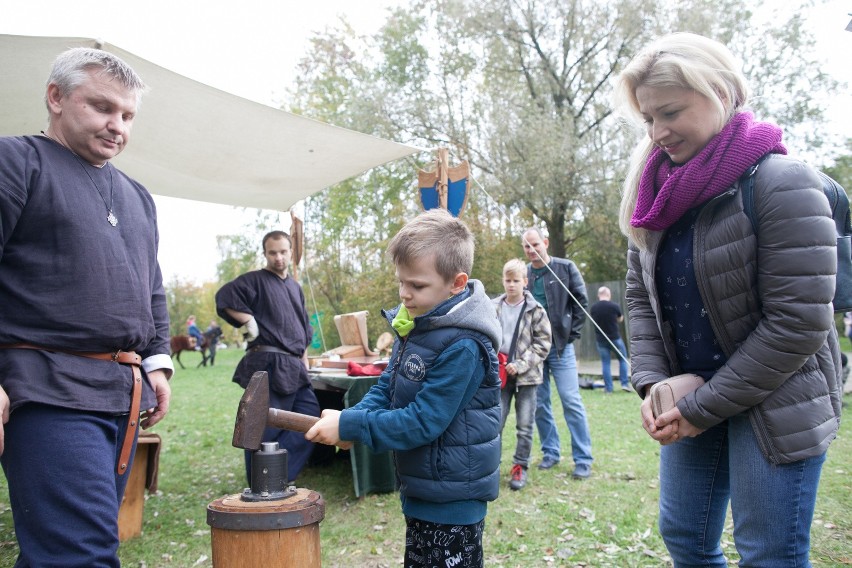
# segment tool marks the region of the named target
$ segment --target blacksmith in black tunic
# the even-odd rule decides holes
[[[131,413],[133,392],[141,392],[141,427],[151,427],[166,415],[170,398],[169,320],[157,255],[158,236],[154,201],[142,186],[112,166],[109,162],[127,143],[144,83],[128,66],[112,55],[96,49],[75,48],[58,56],[46,88],[49,125],[43,136],[0,137],[0,408],[5,424],[0,430],[0,458],[7,481],[20,554],[16,566],[118,567],[118,516],[140,423],[139,407]],[[131,363],[141,359],[141,371]],[[137,357],[120,352],[136,351]]]
[[[265,268],[247,273],[224,285],[216,294],[217,314],[235,327],[246,326],[248,343],[246,353],[235,370],[233,380],[245,388],[256,371],[267,371],[269,376],[271,407],[319,417],[320,409],[307,372],[307,348],[311,340],[312,332],[301,287],[288,273],[292,243],[290,236],[281,231],[274,231],[263,237],[263,249],[267,264]],[[278,441],[280,447],[288,451],[288,477],[291,482],[295,480],[313,451],[313,443],[306,441],[302,433],[266,428],[262,441]],[[250,482],[250,452],[246,451],[246,471]]]

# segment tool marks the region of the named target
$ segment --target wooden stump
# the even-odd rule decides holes
[[[211,528],[213,568],[321,568],[319,523],[324,517],[324,502],[319,493],[300,488],[290,497],[274,501],[259,501],[249,502],[241,500],[239,494],[228,496],[211,502],[208,506],[207,521]]]

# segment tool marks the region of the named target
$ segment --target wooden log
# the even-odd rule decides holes
[[[324,517],[324,502],[319,493],[299,488],[291,497],[273,501],[243,501],[238,494],[225,497],[208,504],[208,523],[211,527],[213,568],[321,568],[321,559],[319,523]]]

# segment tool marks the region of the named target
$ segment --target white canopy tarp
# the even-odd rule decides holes
[[[0,34],[0,135],[35,134],[47,127],[47,112],[44,102],[46,81],[55,57],[67,48],[80,46],[99,47],[120,57],[132,67],[150,87],[150,92],[145,95],[127,148],[114,160],[114,164],[155,194],[222,204],[286,211],[296,202],[316,192],[373,168],[423,150],[323,123],[250,101],[184,77],[109,44],[98,45],[97,40],[81,38],[16,36]]]

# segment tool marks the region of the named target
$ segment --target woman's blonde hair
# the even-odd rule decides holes
[[[643,119],[636,96],[636,90],[641,86],[657,88],[674,87],[692,90],[708,98],[717,110],[720,130],[735,114],[744,108],[748,97],[748,86],[740,64],[726,46],[714,40],[692,33],[674,33],[659,38],[636,55],[618,77],[615,89],[615,102],[622,112],[641,124]],[[619,217],[620,228],[624,234],[640,248],[644,248],[649,231],[631,226],[630,221],[636,206],[639,182],[646,162],[654,146],[653,142],[647,134],[633,151],[624,185]]]

